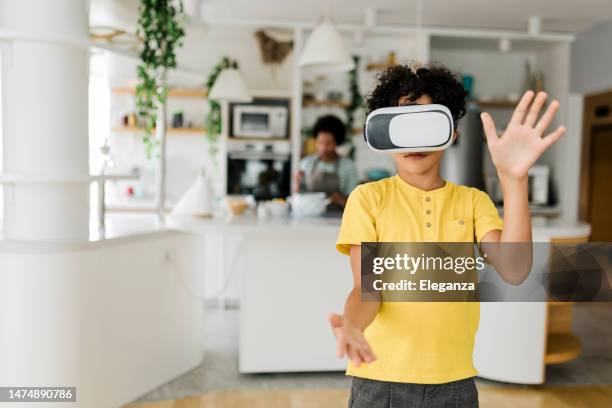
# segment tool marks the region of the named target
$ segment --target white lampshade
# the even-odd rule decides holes
[[[226,68],[220,73],[208,95],[209,99],[220,101],[224,100],[231,102],[251,102],[253,98],[249,92],[240,72],[235,68]]]
[[[305,72],[313,74],[348,72],[354,68],[354,62],[343,41],[339,33],[328,18],[324,17],[320,24],[318,24],[306,42],[299,61],[299,65],[303,68]]]

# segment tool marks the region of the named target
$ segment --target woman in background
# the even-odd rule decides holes
[[[325,192],[331,199],[329,210],[341,210],[344,206],[348,196],[358,183],[357,170],[352,160],[346,157],[341,157],[336,151],[336,147],[345,142],[346,134],[345,126],[340,119],[332,115],[328,115],[319,118],[313,128],[313,134],[316,139],[316,153],[305,157],[300,162],[299,171],[296,175],[296,192],[304,191],[311,192]]]

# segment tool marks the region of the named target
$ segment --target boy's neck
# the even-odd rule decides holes
[[[401,179],[407,183],[417,188],[425,191],[429,191],[437,189],[443,187],[446,183],[444,179],[440,176],[439,171],[435,171],[422,174],[407,174],[401,171],[398,171],[398,174]]]

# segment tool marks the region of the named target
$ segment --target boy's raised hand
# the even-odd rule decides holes
[[[346,356],[352,361],[354,365],[358,367],[363,363],[372,363],[376,358],[362,331],[355,327],[347,323],[342,315],[335,314],[331,314],[328,318],[334,334],[336,338],[337,350],[337,356],[340,358]]]
[[[546,149],[562,137],[566,129],[562,126],[543,137],[545,131],[552,121],[559,106],[559,101],[553,100],[538,121],[539,114],[547,98],[547,94],[540,91],[534,99],[534,91],[526,91],[517,106],[507,127],[502,136],[498,137],[493,119],[488,113],[483,112],[481,116],[489,150],[494,164],[501,175],[519,179],[525,178],[529,169]]]

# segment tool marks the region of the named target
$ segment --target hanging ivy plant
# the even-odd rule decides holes
[[[139,80],[135,91],[137,112],[143,127],[144,133],[143,140],[147,156],[150,158],[159,142],[152,137],[157,118],[157,106],[165,102],[167,94],[167,88],[165,84],[165,77],[168,70],[177,66],[175,50],[182,45],[181,40],[185,34],[183,23],[183,8],[182,1],[170,0],[140,0],[137,34],[142,38],[143,42],[137,73]]]
[[[349,136],[353,136],[353,129],[355,118],[355,112],[364,106],[364,102],[359,90],[359,85],[358,70],[360,57],[356,55],[353,55],[354,67],[349,73],[349,105],[345,108],[346,118],[347,116],[346,127]],[[354,159],[355,151],[355,147],[353,144],[348,154],[350,158]],[[352,144],[352,137],[348,137],[348,141]]]
[[[209,110],[205,119],[206,134],[210,142],[209,152],[212,156],[217,150],[216,141],[217,143],[221,130],[222,119],[221,116],[221,104],[215,100],[208,99]],[[213,68],[207,80],[206,85],[209,93],[221,72],[227,68],[238,68],[237,61],[224,56]]]
[[[359,91],[358,78],[358,69],[360,57],[356,55],[353,55],[354,67],[349,73],[349,103],[345,110],[347,118],[346,125],[347,131],[351,136],[355,117],[355,111],[360,108],[364,106],[363,99]]]

